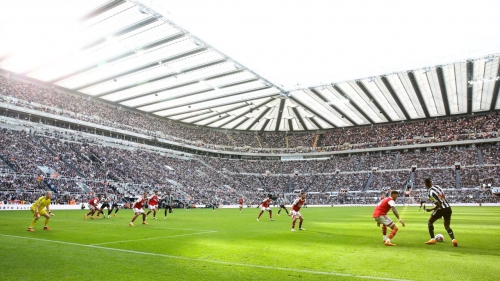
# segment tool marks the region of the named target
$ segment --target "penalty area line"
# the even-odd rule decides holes
[[[0,236],[21,239],[55,243],[60,244],[91,248],[100,249],[108,251],[113,251],[139,255],[155,256],[168,258],[189,261],[195,261],[216,264],[252,268],[283,271],[301,273],[330,276],[337,276],[376,280],[397,281],[413,281],[406,279],[390,278],[373,276],[359,275],[337,272],[319,271],[303,269],[286,268],[242,263],[203,259],[199,258],[194,258],[179,256],[138,251],[105,247],[94,245],[82,244],[62,241],[45,239],[35,238],[23,236],[0,234]]]
[[[114,244],[123,243],[140,241],[151,240],[163,239],[168,238],[181,237],[188,236],[206,234],[215,233],[218,231],[208,231],[204,232],[195,233],[183,234],[175,235],[160,237],[156,237],[140,239],[132,240],[125,240],[108,242],[102,243],[91,244],[88,246],[106,245],[110,244]]]

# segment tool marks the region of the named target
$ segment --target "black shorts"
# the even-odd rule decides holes
[[[280,208],[286,209],[285,205],[280,205]]]
[[[436,210],[432,213],[432,217],[436,219],[436,220],[442,217],[445,220],[450,220],[451,218],[452,213],[452,209],[450,208],[443,208],[445,209],[440,209]]]
[[[422,204],[426,203],[426,201],[422,201],[421,199],[420,204]]]
[[[101,209],[107,208],[111,208],[110,207],[109,203],[104,203],[101,205]]]
[[[115,204],[112,204],[111,208],[118,208],[119,207],[118,204],[114,203]]]

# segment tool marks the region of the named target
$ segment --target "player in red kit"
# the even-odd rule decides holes
[[[377,227],[378,226],[382,225],[383,241],[386,246],[396,246],[396,244],[391,243],[391,239],[398,233],[398,229],[394,222],[387,216],[388,211],[392,209],[392,211],[404,228],[405,224],[404,221],[400,218],[398,213],[395,207],[395,201],[398,197],[399,193],[398,191],[392,191],[390,196],[380,201],[377,205],[374,211],[372,216],[377,223]],[[387,231],[387,227],[392,229],[388,237],[386,235]]]
[[[84,215],[84,219],[87,219],[87,216],[91,215],[90,216],[91,219],[95,219],[94,218],[93,216],[95,212],[99,210],[98,205],[102,197],[102,195],[98,195],[98,197],[95,197],[90,200],[88,204],[90,211],[89,213]]]
[[[272,195],[270,194],[269,193],[268,198],[264,199],[262,202],[257,208],[261,207],[261,211],[258,216],[257,220],[258,222],[261,216],[264,212],[264,211],[268,211],[270,216],[270,220],[273,221],[275,220],[272,217],[272,210],[270,209],[270,205],[272,201]]]
[[[129,225],[134,227],[134,223],[133,223],[137,217],[141,214],[142,214],[143,218],[143,224],[148,224],[146,221],[146,215],[143,209],[143,208],[146,203],[148,199],[147,197],[147,193],[145,192],[143,195],[143,197],[139,197],[133,204],[134,216],[132,220]]]
[[[295,229],[295,224],[298,218],[300,220],[299,223],[299,230],[305,230],[302,226],[303,220],[304,220],[300,212],[301,207],[305,204],[306,198],[306,193],[302,191],[299,198],[298,198],[292,203],[291,210],[290,214],[292,218],[292,227],[291,231],[293,232],[297,231]]]
[[[244,202],[242,197],[240,197],[238,201],[239,209],[240,213],[241,213],[243,206]]]
[[[154,195],[151,196],[148,201],[148,206],[149,210],[146,216],[150,214],[153,210],[153,218],[156,219],[156,210],[158,209],[159,199],[158,195],[158,191],[155,191]]]

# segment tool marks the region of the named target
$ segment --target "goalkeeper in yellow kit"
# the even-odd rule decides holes
[[[33,227],[37,221],[40,217],[40,216],[44,216],[46,218],[45,221],[44,230],[49,230],[51,229],[47,226],[51,216],[54,216],[50,210],[50,205],[52,196],[52,192],[51,191],[47,191],[47,193],[43,196],[37,199],[30,209],[33,214],[33,218],[31,223],[28,229],[28,231],[33,232]]]

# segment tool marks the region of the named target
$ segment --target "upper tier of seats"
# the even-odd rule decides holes
[[[321,138],[310,132],[300,134],[272,133],[224,132],[202,128],[187,127],[167,120],[152,118],[140,113],[126,110],[120,107],[102,103],[89,98],[83,98],[11,79],[0,75],[0,92],[3,97],[3,102],[14,104],[20,106],[121,129],[219,150],[284,153],[324,151],[329,151],[373,147],[383,147],[422,143],[433,143],[484,138],[496,138],[500,122],[500,115],[493,114],[431,120],[365,127],[337,129],[321,133]],[[273,150],[273,148],[283,148],[283,150]]]

